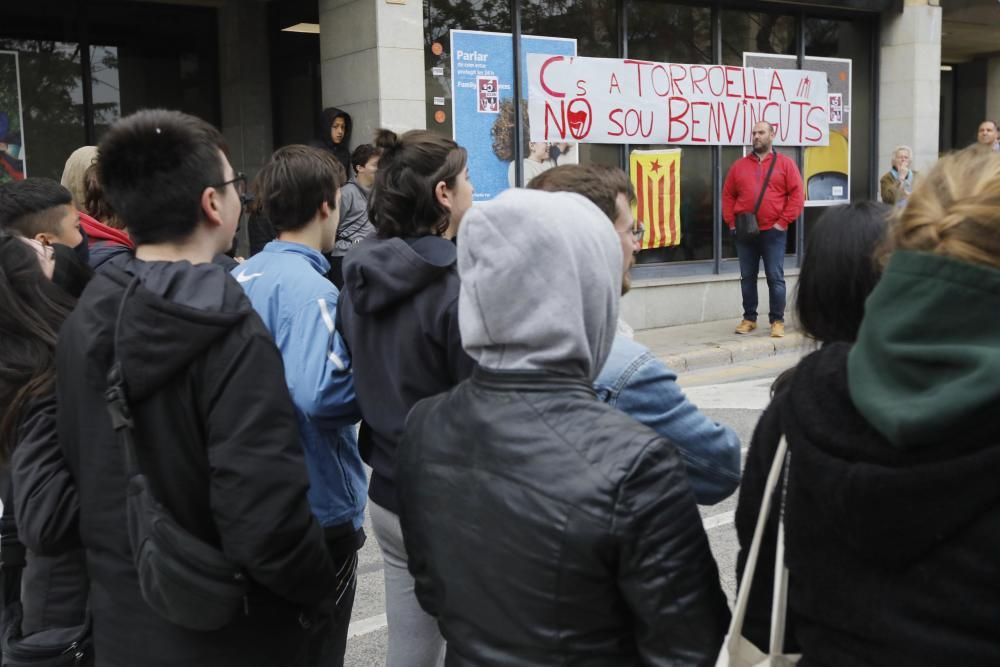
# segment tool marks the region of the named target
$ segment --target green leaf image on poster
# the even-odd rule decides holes
[[[12,180],[22,180],[26,175],[26,158],[22,130],[22,113],[18,61],[18,53],[9,51],[0,51],[0,183]]]

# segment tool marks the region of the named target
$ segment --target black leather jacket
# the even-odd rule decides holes
[[[472,377],[450,392],[417,403],[408,418],[397,470],[404,535],[420,604],[437,617],[448,644],[447,665],[616,665],[714,665],[730,614],[682,462],[673,446],[650,429],[597,400],[589,381],[542,372],[494,371],[477,367]]]

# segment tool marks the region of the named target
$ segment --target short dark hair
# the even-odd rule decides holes
[[[554,192],[562,191],[576,193],[585,197],[595,204],[613,223],[617,217],[617,196],[623,193],[631,204],[635,201],[635,195],[628,176],[621,168],[601,164],[563,165],[552,168],[537,175],[527,184],[526,188]]]
[[[382,150],[371,144],[361,144],[355,148],[351,155],[351,164],[356,173],[358,166],[366,166],[369,160],[373,157],[381,155]]]
[[[176,111],[156,109],[137,112],[115,123],[104,136],[99,146],[98,179],[112,208],[120,217],[136,244],[156,243],[183,239],[191,234],[202,219],[201,198],[205,188],[220,184],[225,180],[223,163],[220,152],[228,158],[228,149],[221,133],[208,123],[196,117]]]
[[[981,125],[988,122],[989,123],[993,124],[994,128],[995,131],[1000,130],[1000,124],[995,120],[989,119],[985,119],[979,124]]]
[[[72,205],[72,196],[70,191],[52,179],[37,177],[30,177],[22,180],[12,181],[0,185],[0,227],[7,229],[27,238],[32,238],[41,233],[60,234],[60,220],[64,217],[64,211],[57,210],[63,206]]]
[[[277,232],[299,229],[311,221],[324,201],[333,208],[337,191],[342,181],[343,167],[330,152],[303,145],[289,145],[275,151],[254,180],[254,194],[262,212],[271,223]]]
[[[805,253],[797,285],[796,309],[801,328],[810,337],[822,343],[855,341],[864,313],[865,301],[878,282],[882,272],[875,253],[885,241],[891,207],[878,202],[864,201],[846,205],[830,207],[807,231]]]
[[[369,217],[380,238],[411,236],[440,235],[448,228],[449,212],[437,199],[435,192],[436,184],[443,181],[448,188],[454,188],[457,177],[466,169],[467,151],[452,140],[427,130],[411,130],[400,137],[390,130],[380,129],[376,135],[375,145],[383,151],[368,208]]]

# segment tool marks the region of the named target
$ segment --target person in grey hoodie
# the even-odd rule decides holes
[[[477,362],[472,377],[450,391],[417,403],[409,414],[397,468],[402,524],[418,599],[437,619],[447,643],[447,666],[573,666],[714,665],[730,615],[683,463],[674,445],[643,424],[598,399],[592,383],[612,350],[625,255],[631,252],[631,228],[619,233],[595,204],[575,193],[509,190],[466,214],[458,233],[458,257],[460,278],[459,323],[464,347]]]
[[[470,375],[474,364],[461,345],[458,322],[459,285],[455,244],[451,242],[463,215],[472,205],[473,189],[468,177],[466,151],[451,140],[427,131],[410,131],[399,137],[387,130],[380,130],[375,143],[383,152],[373,191],[372,219],[378,235],[355,246],[344,258],[344,286],[337,311],[338,327],[354,361],[354,385],[363,420],[359,440],[363,459],[372,467],[369,508],[373,529],[383,555],[389,637],[387,667],[431,667],[443,661],[444,645],[433,618],[422,611],[415,598],[398,517],[400,509],[395,480],[397,449],[407,413],[418,400],[449,389]]]
[[[375,234],[375,230],[369,218],[368,210],[370,195],[377,171],[381,150],[370,144],[361,144],[352,153],[348,180],[340,190],[341,194],[339,225],[337,228],[334,248],[327,256],[331,266],[327,276],[339,289],[343,289],[343,274],[342,269],[343,257],[352,246]]]

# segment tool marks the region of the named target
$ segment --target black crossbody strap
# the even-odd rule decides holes
[[[126,287],[117,313],[113,339],[112,364],[107,377],[107,388],[105,394],[113,428],[119,435],[125,447],[126,469],[129,478],[139,473],[138,460],[136,453],[133,434],[134,423],[128,404],[126,386],[119,356],[119,339],[125,304],[128,298],[133,294],[139,283],[137,276]]]
[[[757,215],[768,186],[771,175],[778,160],[779,156],[776,151],[772,151],[772,161],[769,167],[753,211],[755,216]]]

